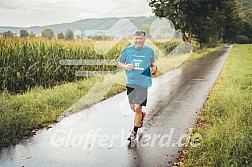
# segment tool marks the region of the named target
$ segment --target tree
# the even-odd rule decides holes
[[[35,38],[36,36],[36,35],[32,30],[29,34],[30,39],[31,38]]]
[[[172,21],[176,29],[179,29],[181,32],[183,40],[191,43],[192,35],[192,27],[195,16],[193,14],[193,4],[194,2],[190,0],[179,1],[175,0],[172,1],[168,0],[147,0],[149,1],[149,5],[152,9],[155,15],[159,17],[163,17],[168,19]]]
[[[2,35],[2,36],[6,38],[9,37],[14,37],[14,34],[10,31],[5,31],[7,32],[3,32]]]
[[[242,28],[238,36],[240,35],[245,36],[247,36],[249,39],[249,43],[252,43],[252,24],[248,23],[250,22],[244,21],[242,25]]]
[[[20,37],[23,38],[29,36],[29,34],[27,30],[23,29],[21,30],[20,31]]]
[[[64,39],[65,37],[63,32],[61,32],[57,34],[57,39]]]
[[[249,43],[249,38],[246,36],[242,35],[238,35],[236,38],[236,42],[240,44],[245,44]]]
[[[217,40],[229,42],[234,42],[239,26],[241,20],[238,13],[236,0],[228,0],[230,1],[222,0],[206,0],[202,1],[192,0],[148,0],[149,4],[156,16],[160,17],[164,17],[171,20],[174,24],[176,29],[180,30],[184,41],[191,42],[192,36],[201,44],[210,44],[216,43]]]
[[[252,4],[251,0],[238,0],[239,5],[240,3],[240,8],[239,12],[242,19],[242,24],[240,25],[242,25],[240,29],[239,30],[239,35],[238,33],[237,37],[240,36],[245,36],[249,38],[249,43],[252,43],[252,7],[251,9],[252,5]],[[237,38],[236,37],[236,42],[240,42],[238,41],[237,40],[241,37]]]
[[[68,40],[73,40],[74,38],[74,33],[73,32],[69,27],[66,32],[65,39]]]
[[[210,5],[209,1],[204,1],[204,3],[199,2],[195,3],[194,4],[193,12],[195,13],[194,22],[192,26],[192,32],[193,36],[200,45],[201,49],[204,46],[214,46],[217,44],[218,38],[218,34],[216,21],[215,21],[218,16],[218,15],[213,17],[214,12],[213,11],[211,4]]]
[[[52,39],[54,37],[54,33],[52,29],[48,28],[45,28],[42,32],[42,37],[49,39]]]
[[[225,18],[218,22],[218,26],[217,32],[218,30],[224,42],[235,42],[237,34],[238,34],[241,28],[242,22],[242,20],[239,14],[239,10],[237,2],[237,0],[230,0],[226,1],[224,0],[218,1],[220,0],[213,0],[215,1],[211,1],[213,6],[216,5],[216,8],[218,8],[220,12],[216,14],[219,15],[221,15]]]
[[[239,15],[238,8],[238,4],[237,6],[236,0],[207,0],[205,1],[201,1],[199,2],[195,12],[200,14],[201,15],[197,15],[195,22],[196,23],[193,30],[193,33],[200,44],[204,43],[211,46],[215,46],[217,42],[217,41],[224,42],[234,42],[238,32],[239,32],[239,27],[241,24],[241,19]]]

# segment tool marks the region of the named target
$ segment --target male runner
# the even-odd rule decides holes
[[[157,68],[154,57],[154,51],[150,46],[144,45],[145,41],[145,31],[135,31],[133,41],[134,44],[129,46],[124,49],[120,57],[118,64],[120,67],[126,70],[127,82],[126,86],[127,90],[128,99],[130,104],[130,108],[135,112],[134,121],[134,126],[132,131],[128,139],[128,140],[132,141],[136,139],[138,128],[141,128],[143,124],[143,120],[147,112],[142,111],[142,106],[146,106],[147,102],[147,90],[152,84],[152,75],[155,75],[157,71]]]

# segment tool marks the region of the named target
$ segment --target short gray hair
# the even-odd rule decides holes
[[[134,36],[145,36],[145,32],[141,30],[138,30],[134,32]]]

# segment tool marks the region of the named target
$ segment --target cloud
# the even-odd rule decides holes
[[[35,7],[40,7],[38,6],[43,5],[47,3],[42,1],[44,0],[33,0],[35,1],[29,0],[21,0],[11,1],[4,0],[0,1],[0,7],[6,9],[29,9]]]
[[[148,5],[147,0],[96,0],[95,2],[90,0],[17,0],[13,1],[5,0],[0,0],[0,14],[5,17],[0,17],[0,24],[3,25],[22,26],[41,25],[56,24],[54,23],[69,22],[89,18],[115,17],[138,16],[146,16],[150,15],[151,11],[150,7]],[[23,20],[23,22],[19,20]]]

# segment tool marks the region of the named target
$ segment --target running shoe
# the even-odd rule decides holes
[[[132,130],[130,136],[126,139],[130,141],[135,141],[137,136],[137,133],[136,132]]]

